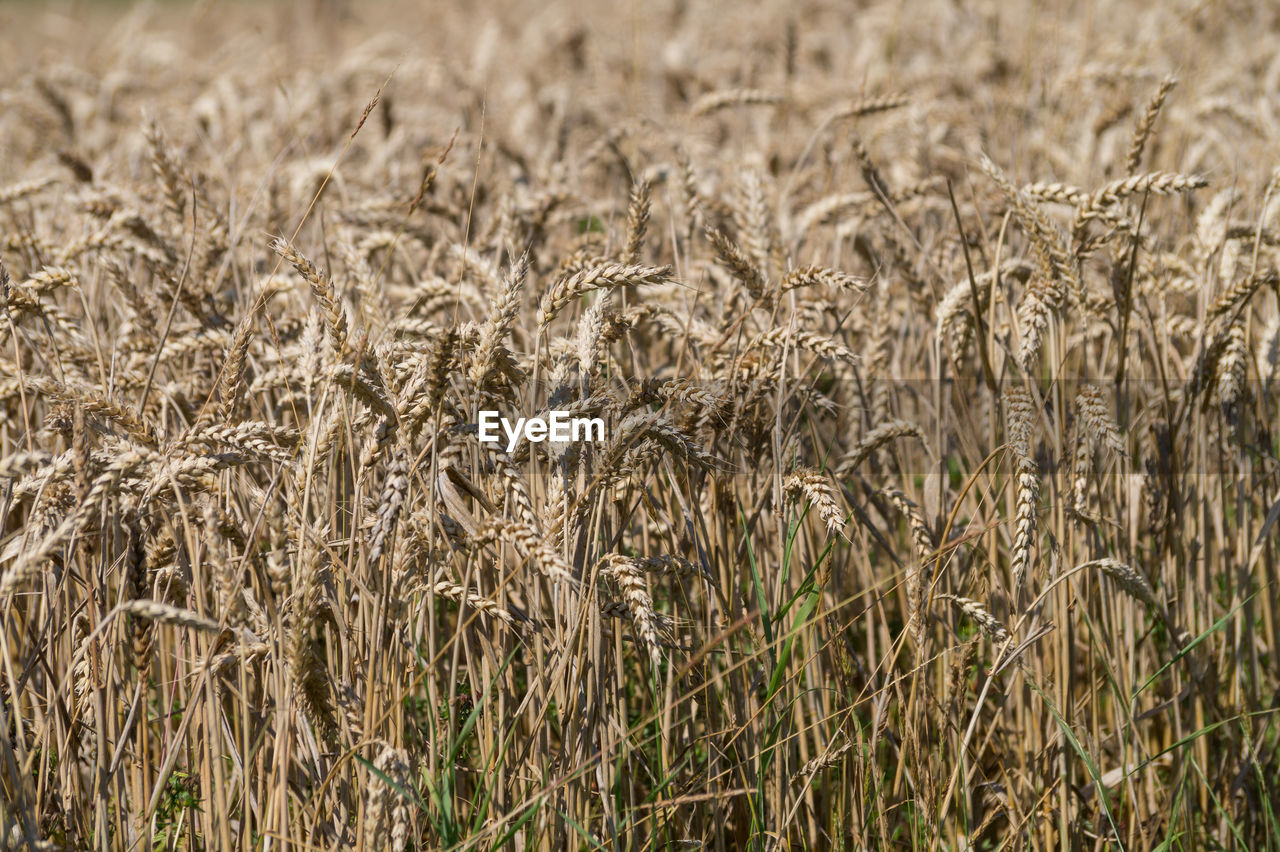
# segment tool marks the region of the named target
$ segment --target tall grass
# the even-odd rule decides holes
[[[1277,566],[1279,299],[1273,12],[1220,3],[1179,12],[1110,0],[1057,10],[922,3],[739,9],[492,5],[441,9],[424,23],[403,6],[280,5],[267,14],[202,7],[122,14],[106,43],[42,8],[3,13],[39,37],[14,46],[0,94],[0,643],[0,847],[19,849],[803,848],[1280,849]],[[603,442],[490,444],[477,439],[480,411],[516,418],[562,411],[607,422]]]

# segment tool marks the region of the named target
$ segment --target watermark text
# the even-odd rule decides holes
[[[605,433],[604,419],[598,418],[572,417],[569,412],[557,410],[550,411],[547,417],[517,418],[514,423],[496,411],[486,410],[479,412],[478,427],[478,439],[484,443],[498,443],[503,439],[498,430],[505,434],[508,454],[514,451],[522,435],[528,442],[537,443],[547,440],[555,442],[603,441]]]

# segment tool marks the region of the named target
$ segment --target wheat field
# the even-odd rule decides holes
[[[16,3],[0,9],[0,849],[46,850],[635,849],[1280,850],[1280,404],[1280,9],[1244,2],[870,2],[593,4],[583,1],[211,3]],[[605,423],[600,441],[482,441],[481,411],[528,419],[555,411]]]

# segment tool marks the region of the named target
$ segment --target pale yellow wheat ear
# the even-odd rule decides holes
[[[760,267],[757,260],[747,254],[737,241],[719,229],[709,228],[705,231],[707,239],[714,249],[717,262],[739,282],[744,286],[754,299],[763,298],[766,281],[765,273]]]
[[[1150,584],[1144,576],[1128,564],[1112,558],[1104,558],[1079,565],[1079,569],[1096,568],[1114,581],[1119,589],[1142,603],[1158,608],[1163,607]]]
[[[850,475],[860,467],[873,453],[891,442],[901,438],[909,437],[924,441],[924,432],[915,424],[901,420],[890,420],[872,429],[861,438],[837,465],[835,472],[837,478],[842,479]]]
[[[539,327],[544,328],[553,321],[557,313],[573,300],[585,294],[596,290],[617,288],[629,285],[658,285],[670,280],[670,268],[606,263],[584,270],[558,282],[542,298],[539,316]]]
[[[1226,334],[1227,341],[1217,366],[1216,389],[1220,404],[1229,409],[1234,408],[1238,402],[1243,391],[1247,366],[1247,345],[1246,332],[1242,323],[1237,322],[1231,325]]]
[[[473,591],[469,591],[463,586],[445,579],[437,579],[430,584],[431,592],[436,595],[463,604],[481,614],[498,620],[519,633],[527,629],[536,629],[537,625],[529,622],[514,612],[503,608],[491,600]]]
[[[857,118],[897,109],[911,103],[910,96],[896,93],[863,98],[835,107],[825,118],[824,123],[850,118]]]
[[[308,284],[312,293],[322,310],[328,326],[329,335],[335,350],[340,353],[346,346],[349,328],[346,313],[330,281],[315,266],[311,261],[282,239],[276,239],[271,244],[272,250],[293,265]]]
[[[506,337],[510,334],[518,315],[523,290],[529,269],[529,257],[527,253],[521,255],[512,265],[504,279],[502,288],[495,293],[489,312],[481,328],[470,366],[469,377],[473,385],[483,390],[488,387],[496,369]]]
[[[1015,387],[1007,390],[1004,397],[1007,411],[1006,429],[1016,469],[1013,543],[1011,567],[1014,595],[1023,591],[1025,580],[1032,569],[1035,549],[1040,480],[1039,468],[1033,455],[1031,439],[1039,418],[1031,394],[1024,389]]]
[[[323,613],[326,605],[323,589],[327,567],[322,556],[311,554],[303,557],[302,563],[296,569],[296,578],[287,614],[288,634],[284,650],[294,694],[311,722],[322,736],[332,736],[337,726],[336,712],[330,684],[325,672],[322,640],[316,636],[317,620]]]
[[[53,460],[53,456],[42,451],[18,452],[0,459],[0,479],[14,479],[23,475],[31,469],[40,467],[48,464]]]
[[[628,211],[627,230],[627,239],[622,256],[625,263],[634,265],[640,262],[651,213],[651,185],[648,180],[641,178],[636,181],[632,187]]]
[[[990,612],[983,604],[975,600],[943,593],[937,596],[941,599],[951,601],[961,612],[972,620],[996,644],[1004,644],[1009,638],[1009,632]]]
[[[600,572],[616,584],[630,615],[637,634],[645,648],[652,664],[656,669],[660,664],[662,656],[658,632],[658,621],[643,572],[634,559],[613,554],[606,557]]]
[[[502,540],[514,544],[538,571],[550,579],[570,583],[575,581],[573,574],[565,559],[535,527],[525,522],[516,520],[494,520],[478,531],[477,540]]]
[[[1076,410],[1088,438],[1098,446],[1122,455],[1126,452],[1125,443],[1120,430],[1101,389],[1093,385],[1081,387],[1076,399]]]
[[[694,104],[692,111],[693,116],[704,116],[733,107],[746,106],[775,105],[782,102],[782,96],[778,93],[764,90],[743,88],[709,92],[703,96]]]
[[[407,450],[401,448],[393,452],[387,467],[385,480],[376,511],[376,522],[370,535],[367,556],[371,563],[375,563],[381,558],[387,547],[388,540],[393,534],[410,486],[410,460]]]
[[[123,603],[118,607],[121,613],[149,620],[216,633],[220,628],[218,622],[201,616],[193,611],[156,601],[139,599]]]
[[[804,499],[816,512],[830,534],[842,534],[845,522],[845,513],[840,506],[833,484],[829,475],[824,474],[813,468],[801,468],[788,475],[783,484],[784,491],[791,500]]]
[[[52,177],[44,177],[0,187],[0,205],[7,206],[37,194],[57,184],[57,179]]]
[[[411,826],[412,805],[409,791],[414,788],[407,751],[383,744],[372,763],[364,796],[363,824],[365,849],[383,849],[401,852],[407,848]]]
[[[830,743],[822,754],[806,763],[792,778],[793,784],[818,774],[831,767],[838,765],[844,757],[854,746],[853,741],[846,736],[842,736],[840,740]]]
[[[1072,459],[1072,482],[1073,500],[1072,511],[1081,519],[1097,521],[1089,514],[1088,501],[1089,473],[1094,456],[1101,450],[1123,457],[1127,451],[1118,426],[1100,389],[1092,384],[1081,388],[1075,400],[1077,423],[1075,442]]]
[[[1094,219],[1103,217],[1106,209],[1129,197],[1147,194],[1154,195],[1170,195],[1208,187],[1208,180],[1198,175],[1171,174],[1157,171],[1149,174],[1135,175],[1108,183],[1079,200],[1076,222],[1077,227]]]
[[[1280,281],[1280,272],[1273,268],[1259,273],[1252,274],[1231,282],[1213,303],[1208,312],[1208,319],[1214,322],[1229,317],[1251,298],[1261,288],[1266,287],[1275,288]]]
[[[1143,154],[1156,122],[1166,100],[1177,83],[1177,79],[1169,74],[1162,81],[1152,97],[1134,131],[1126,156],[1126,173],[1133,176],[1141,166]]]
[[[745,349],[766,348],[777,350],[787,349],[809,351],[832,360],[852,365],[859,363],[860,359],[852,350],[833,339],[801,329],[777,327],[763,333],[746,344]]]
[[[185,211],[188,198],[188,179],[179,166],[167,144],[164,134],[153,115],[147,115],[144,120],[144,132],[151,150],[152,167],[157,178],[163,186],[168,209],[181,220]]]
[[[1064,235],[1027,196],[1016,187],[1001,168],[984,155],[979,165],[998,187],[1009,203],[1011,212],[1030,241],[1038,268],[1019,308],[1019,321],[1024,335],[1018,358],[1024,370],[1030,372],[1037,361],[1043,336],[1049,321],[1065,304],[1068,294],[1074,294],[1082,302],[1083,288]]]
[[[916,553],[916,558],[908,562],[905,574],[905,591],[908,603],[907,628],[919,650],[925,647],[928,613],[929,583],[932,577],[935,549],[932,535],[917,505],[899,490],[888,490],[883,493],[901,514],[906,518]]]
[[[839,271],[816,266],[809,266],[794,270],[786,275],[780,288],[783,292],[793,289],[812,286],[824,286],[834,289],[857,290],[864,290],[868,286],[866,281]]]

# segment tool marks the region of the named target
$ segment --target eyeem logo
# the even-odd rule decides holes
[[[502,440],[498,432],[499,425],[507,438],[507,453],[514,452],[521,434],[528,442],[539,443],[548,439],[554,442],[589,442],[604,439],[605,427],[603,419],[571,417],[569,412],[557,410],[549,411],[549,417],[518,418],[514,425],[497,411],[486,410],[479,412],[478,429],[479,441],[487,443],[496,443]]]

